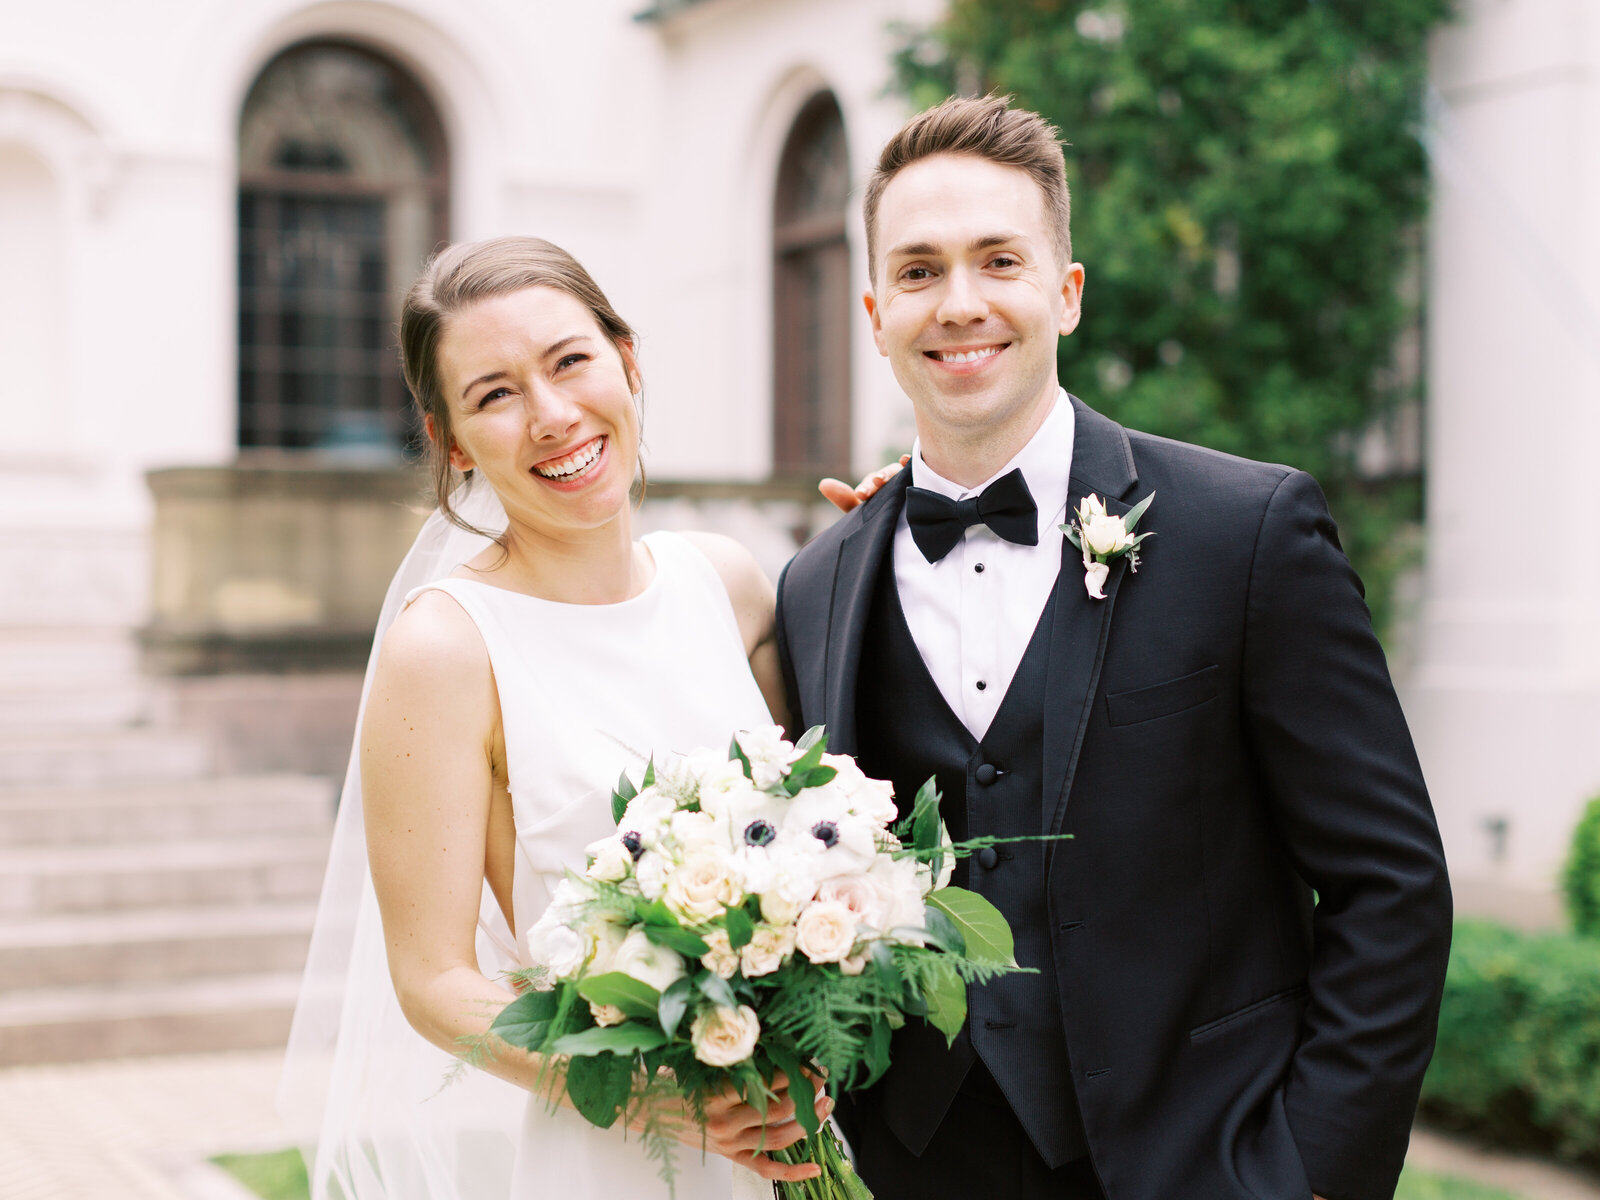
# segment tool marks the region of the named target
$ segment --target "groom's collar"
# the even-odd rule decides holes
[[[979,494],[995,480],[1015,469],[1021,470],[1029,491],[1038,505],[1041,537],[1047,527],[1060,521],[1068,495],[1068,480],[1073,452],[1075,418],[1070,398],[1064,389],[1058,389],[1057,400],[1037,430],[1016,455],[980,484],[970,488],[946,479],[922,459],[920,438],[913,446],[910,485],[934,491],[955,501]]]

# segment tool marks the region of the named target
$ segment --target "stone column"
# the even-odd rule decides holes
[[[1459,20],[1439,34],[1433,49],[1434,111],[1429,134],[1436,184],[1431,224],[1428,335],[1427,557],[1417,662],[1403,692],[1457,880],[1541,888],[1555,884],[1574,820],[1586,798],[1600,792],[1600,218],[1600,14],[1590,0],[1463,0]]]

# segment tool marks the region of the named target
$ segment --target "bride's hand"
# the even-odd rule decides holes
[[[843,512],[849,512],[876,493],[883,485],[909,463],[910,455],[902,455],[897,463],[887,465],[871,473],[854,487],[838,479],[826,478],[819,482],[818,489],[821,494]]]
[[[813,1163],[783,1164],[769,1157],[769,1152],[785,1148],[804,1139],[807,1135],[795,1118],[795,1103],[788,1089],[786,1076],[779,1074],[772,1084],[778,1098],[766,1112],[764,1130],[762,1111],[739,1098],[736,1092],[729,1090],[708,1100],[705,1106],[706,1123],[704,1144],[710,1151],[719,1154],[769,1180],[796,1181],[814,1178],[820,1174],[820,1167]],[[701,1144],[700,1131],[692,1121],[677,1133],[681,1141],[698,1148]],[[820,1119],[826,1119],[833,1109],[833,1101],[819,1088],[815,1101],[815,1111]]]

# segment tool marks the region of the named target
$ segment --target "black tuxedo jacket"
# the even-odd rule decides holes
[[[1040,829],[1074,836],[1050,845],[1047,884],[1054,961],[1073,1078],[1093,1163],[1110,1200],[1245,1199],[1377,1200],[1392,1196],[1434,1038],[1452,916],[1441,843],[1414,751],[1356,579],[1316,483],[1307,475],[1125,430],[1076,401],[1070,508],[1092,491],[1118,514],[1155,491],[1139,531],[1152,531],[1135,574],[1119,559],[1099,601],[1074,579],[1050,635]],[[889,553],[909,474],[903,471],[873,498],[801,549],[779,581],[778,637],[795,728],[827,724],[831,750],[855,752],[860,641],[884,555]],[[895,680],[872,680],[860,702],[894,706]]]

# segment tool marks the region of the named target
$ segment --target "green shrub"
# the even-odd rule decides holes
[[[1600,1166],[1600,952],[1591,940],[1571,935],[1526,936],[1482,921],[1457,923],[1445,990],[1436,1052],[1422,1090],[1422,1111],[1439,1122],[1507,1146],[1541,1150],[1572,1160]]]
[[[1570,853],[1563,876],[1563,886],[1569,915],[1575,932],[1591,938],[1600,938],[1600,796],[1589,802],[1574,831]]]

